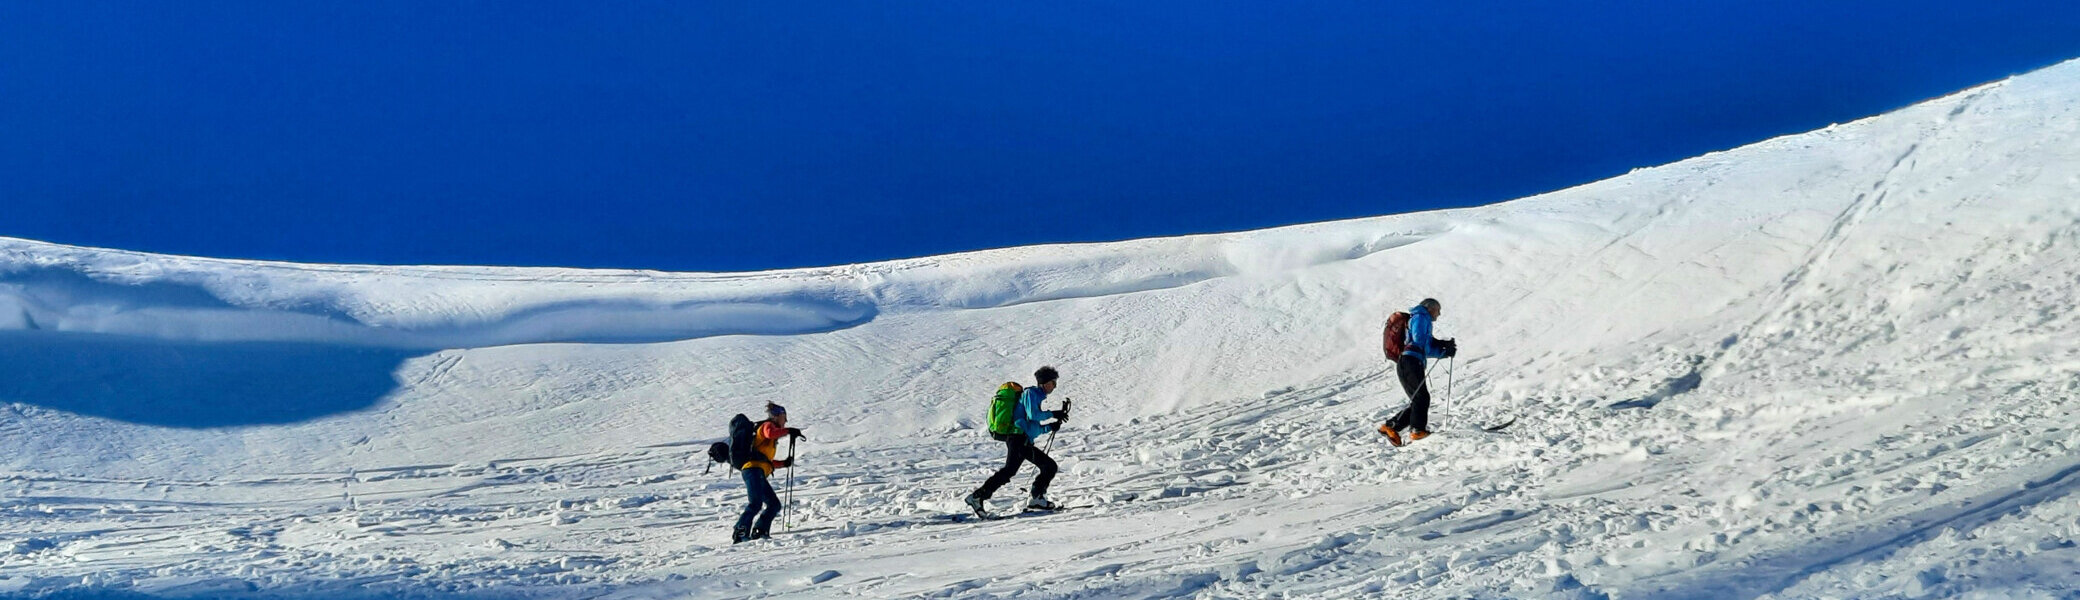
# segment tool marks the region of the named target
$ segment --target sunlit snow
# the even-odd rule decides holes
[[[0,594],[87,591],[173,597],[1295,597],[1583,597],[2070,596],[2080,592],[2080,419],[2080,62],[2072,62],[1883,115],[1499,205],[1227,234],[1002,250],[830,268],[727,274],[517,268],[332,266],[172,257],[0,238]],[[1001,460],[1002,448],[981,431],[990,392],[1044,364],[1059,367],[1077,418],[1053,440],[1061,514],[977,523],[944,521]],[[702,470],[730,415],[781,402],[805,431],[787,532],[733,548],[727,531],[745,496],[734,475]],[[1377,345],[1381,320],[1427,296],[1444,302],[1439,334],[1460,340],[1459,359],[1434,365],[1436,437],[1391,449],[1372,429],[1405,401]],[[1031,477],[1030,467],[998,497],[1006,508]]]

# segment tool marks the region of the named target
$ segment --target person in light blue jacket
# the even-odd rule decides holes
[[[1036,445],[1038,438],[1058,429],[1068,418],[1068,407],[1055,411],[1042,410],[1041,405],[1046,396],[1057,388],[1058,374],[1054,368],[1045,366],[1034,372],[1038,385],[1024,388],[1015,411],[1014,420],[1020,433],[1004,435],[992,434],[999,440],[1005,442],[1007,450],[1005,464],[964,500],[979,516],[988,517],[986,502],[1002,486],[1008,483],[1024,462],[1031,462],[1041,470],[1033,484],[1027,510],[1054,510],[1059,507],[1044,496],[1057,470],[1057,464]]]
[[[1378,429],[1396,447],[1404,444],[1400,431],[1414,428],[1409,441],[1420,440],[1430,435],[1427,419],[1430,398],[1425,371],[1427,359],[1451,357],[1457,353],[1454,340],[1437,340],[1432,335],[1434,320],[1442,316],[1441,305],[1436,299],[1423,299],[1420,304],[1410,310],[1402,354],[1396,359],[1396,370],[1400,383],[1410,398],[1410,404]]]

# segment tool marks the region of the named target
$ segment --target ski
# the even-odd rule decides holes
[[[972,512],[936,515],[932,517],[942,522],[959,523],[986,521],[992,521],[1039,516],[1080,508],[1087,508],[1091,505],[1078,505],[1076,506],[1062,506],[1055,509],[1047,510],[1034,509],[1021,511],[1015,513],[993,514],[986,516],[980,516]]]
[[[1060,512],[1080,508],[1088,508],[1093,505],[1059,505],[1055,508],[1049,509],[1037,509],[1029,508],[1021,511],[1020,515],[1029,515]]]
[[[1482,427],[1483,431],[1491,433],[1499,433],[1512,425],[1517,421],[1517,417],[1511,417],[1508,421],[1495,425]]]

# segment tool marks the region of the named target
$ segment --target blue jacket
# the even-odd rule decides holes
[[[1038,385],[1025,387],[1014,415],[1014,423],[1032,441],[1050,432],[1050,427],[1042,422],[1054,418],[1053,412],[1041,410],[1041,405],[1047,393]]]
[[[1404,341],[1404,356],[1413,355],[1426,359],[1437,358],[1444,358],[1443,352],[1432,335],[1433,318],[1423,306],[1419,305],[1409,310],[1410,316],[1407,331],[1407,337]]]

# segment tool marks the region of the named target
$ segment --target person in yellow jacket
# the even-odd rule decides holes
[[[769,402],[766,407],[769,418],[758,423],[754,433],[752,446],[755,451],[753,457],[745,460],[741,471],[750,499],[733,532],[733,543],[768,537],[771,523],[783,507],[768,479],[775,469],[792,467],[792,459],[778,458],[778,441],[784,437],[803,438],[801,430],[786,426],[787,414],[783,407]]]

